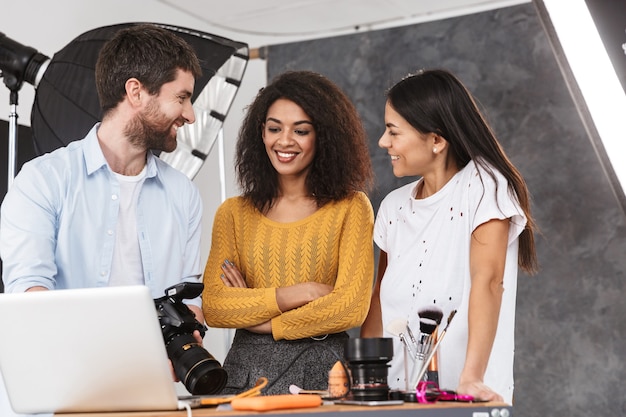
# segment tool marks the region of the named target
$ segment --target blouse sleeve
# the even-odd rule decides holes
[[[517,197],[512,189],[509,189],[508,183],[504,176],[494,168],[491,168],[494,175],[495,179],[484,169],[477,165],[477,169],[473,172],[470,181],[470,203],[475,209],[472,225],[472,230],[474,230],[483,223],[493,219],[510,219],[509,235],[508,242],[510,244],[521,234],[526,224],[526,217],[518,202]]]
[[[384,251],[388,252],[387,236],[388,230],[387,210],[388,204],[388,198],[382,199],[382,201],[378,210],[374,226],[373,237],[374,241],[379,248]]]
[[[275,339],[296,339],[340,332],[362,325],[368,311],[372,290],[374,267],[374,259],[372,237],[374,218],[371,203],[365,194],[359,193],[349,201],[340,236],[337,276],[333,292],[299,308],[284,313],[272,319],[272,331]]]

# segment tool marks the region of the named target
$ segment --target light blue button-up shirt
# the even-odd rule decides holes
[[[35,285],[53,289],[96,287],[108,286],[112,263],[119,204],[120,187],[101,150],[96,133],[100,124],[96,124],[84,139],[37,158],[25,164],[15,179],[2,204],[0,215],[0,254],[3,264],[3,276],[6,292],[21,292]],[[163,296],[165,288],[183,281],[200,282],[200,252],[202,201],[196,186],[182,173],[148,152],[146,178],[140,193],[137,209],[137,229],[145,283],[150,288],[154,299]],[[200,298],[185,302],[200,306]]]

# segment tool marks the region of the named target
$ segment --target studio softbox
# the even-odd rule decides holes
[[[37,88],[31,115],[31,123],[35,150],[38,155],[49,152],[85,136],[96,122],[101,120],[101,112],[95,82],[95,66],[100,49],[118,30],[141,23],[126,23],[97,28],[80,35],[53,56]],[[178,145],[176,151],[169,153],[162,152],[158,156],[191,178],[195,176],[215,143],[242,79],[249,57],[248,45],[211,34],[175,26],[153,23],[178,35],[192,46],[200,60],[202,75],[196,82],[192,100],[197,121],[178,130]]]

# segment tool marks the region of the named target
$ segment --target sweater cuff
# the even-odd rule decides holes
[[[284,331],[281,316],[275,316],[271,321],[272,334],[275,341],[276,340],[280,340],[284,339]]]
[[[276,295],[276,288],[268,288],[265,293],[266,304],[269,311],[275,318],[271,319],[272,333],[275,340],[279,340],[283,338],[282,320],[280,320],[282,312],[279,307],[277,302]]]
[[[273,317],[277,315],[282,314],[278,305],[276,297],[276,288],[266,288],[264,296],[266,305],[269,312]]]

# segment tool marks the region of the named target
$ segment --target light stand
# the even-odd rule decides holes
[[[8,38],[0,31],[0,75],[3,79],[4,83],[10,91],[10,102],[8,148],[8,175],[7,192],[12,185],[16,170],[18,127],[18,116],[17,112],[18,98],[18,93],[22,86],[24,81],[31,83],[36,87],[44,73],[49,62],[49,58],[30,47],[25,46]]]
[[[18,119],[17,109],[18,99],[18,90],[10,90],[10,98],[9,102],[10,106],[9,119],[8,152],[8,157],[7,164],[8,168],[7,179],[7,192],[12,184],[16,169],[17,151],[18,125],[17,119]]]

